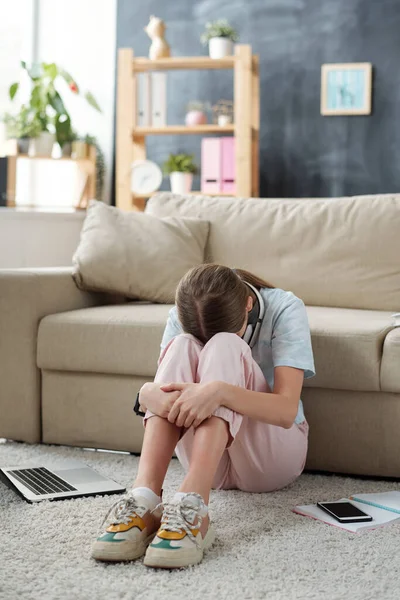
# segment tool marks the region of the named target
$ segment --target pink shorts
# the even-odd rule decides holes
[[[224,451],[213,482],[213,489],[238,489],[250,492],[267,492],[279,489],[294,481],[302,472],[305,464],[308,442],[308,425],[306,421],[286,429],[255,420],[224,407],[220,407],[213,414],[223,419],[228,423],[231,436],[231,442]],[[268,392],[268,386],[260,368],[253,358],[249,346],[237,334],[225,333],[218,333],[205,346],[191,334],[182,334],[174,338],[167,346],[161,354],[155,382],[165,383],[172,382],[186,382],[203,383],[219,380],[250,390]],[[185,430],[175,449],[176,455],[186,472],[189,468],[194,434],[196,430],[192,427]],[[144,421],[155,415],[147,410]]]

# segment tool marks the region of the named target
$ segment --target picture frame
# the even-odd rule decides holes
[[[331,64],[323,64],[321,68],[321,114],[325,116],[356,115],[367,115],[371,114],[372,97],[372,63],[333,63]]]

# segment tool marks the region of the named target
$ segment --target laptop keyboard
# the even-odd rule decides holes
[[[15,470],[8,470],[16,479],[22,483],[31,491],[36,495],[50,494],[71,491],[78,491],[76,488],[69,484],[47,469],[43,467],[41,468],[34,468]]]

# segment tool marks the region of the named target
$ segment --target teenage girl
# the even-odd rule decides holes
[[[279,489],[291,483],[301,474],[306,460],[308,431],[300,395],[304,379],[315,375],[309,327],[304,303],[292,293],[274,288],[266,282],[246,271],[213,264],[194,267],[180,281],[176,294],[176,305],[171,309],[161,344],[161,353],[154,383],[146,383],[140,390],[140,406],[147,411],[144,418],[145,434],[136,480],[126,494],[112,506],[103,523],[107,521],[106,529],[93,545],[92,557],[108,561],[133,560],[145,554],[144,564],[148,566],[170,568],[187,566],[201,561],[204,550],[213,543],[214,533],[208,514],[210,489],[237,489],[249,492],[267,492]],[[162,485],[174,450],[186,473],[180,488],[170,503],[162,503]]]

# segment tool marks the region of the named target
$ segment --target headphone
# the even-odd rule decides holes
[[[243,280],[242,281],[252,290],[256,297],[256,301],[253,306],[251,310],[248,314],[248,323],[244,334],[242,339],[252,348],[255,345],[265,312],[265,306],[264,301],[259,291],[251,284]]]

